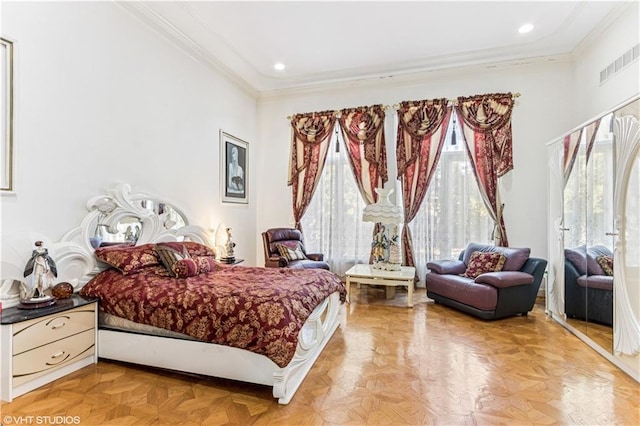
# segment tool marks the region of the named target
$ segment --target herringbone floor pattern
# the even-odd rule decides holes
[[[538,307],[527,317],[517,317],[494,322],[485,322],[428,301],[424,289],[417,290],[414,309],[406,308],[406,291],[399,290],[395,300],[384,300],[384,289],[363,286],[359,291],[353,286],[353,303],[342,308],[339,328],[289,405],[281,406],[272,398],[270,388],[216,379],[192,376],[106,361],[86,368],[1,406],[1,416],[77,416],[81,425],[217,425],[221,424],[332,425],[392,424],[421,425],[431,424],[448,425],[636,425],[640,424],[640,385],[608,362],[552,320]]]

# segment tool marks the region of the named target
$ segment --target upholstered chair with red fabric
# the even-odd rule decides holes
[[[435,260],[427,263],[428,272],[425,279],[427,296],[436,302],[487,320],[497,319],[520,314],[525,315],[532,310],[547,264],[546,260],[530,257],[530,249],[501,247],[475,243],[470,243],[457,260]]]
[[[330,270],[328,263],[324,261],[324,254],[316,253],[307,253],[303,241],[302,234],[298,229],[288,228],[272,228],[262,233],[265,259],[265,267],[281,267],[311,269],[323,269]]]

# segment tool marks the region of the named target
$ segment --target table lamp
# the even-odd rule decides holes
[[[376,188],[375,190],[378,195],[378,201],[374,204],[367,205],[364,209],[363,214],[363,221],[367,222],[380,223],[379,230],[374,237],[372,242],[372,246],[374,261],[373,268],[384,270],[401,270],[401,257],[399,245],[398,226],[403,220],[403,214],[401,208],[390,202],[389,197],[394,191],[393,189]]]

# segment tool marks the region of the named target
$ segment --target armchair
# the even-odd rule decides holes
[[[265,267],[281,267],[311,269],[323,269],[330,270],[328,263],[324,261],[324,254],[316,253],[307,253],[302,240],[302,234],[298,229],[286,228],[272,228],[262,233],[265,262]],[[286,248],[284,256],[282,247]]]
[[[426,275],[427,296],[437,302],[486,320],[498,319],[519,314],[525,315],[532,310],[547,264],[546,260],[529,257],[530,248],[510,248],[470,243],[457,260],[444,260],[428,262],[427,267],[430,271]],[[491,272],[476,271],[476,275],[470,272],[470,265],[475,257],[475,252],[486,253],[499,253],[505,257],[495,264]]]

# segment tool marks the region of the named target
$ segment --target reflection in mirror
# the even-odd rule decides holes
[[[613,272],[614,218],[613,195],[615,177],[614,172],[614,155],[613,134],[611,129],[613,114],[607,114],[600,119],[600,124],[593,140],[587,150],[587,207],[586,218],[587,222],[586,233],[587,259],[587,305],[586,310],[588,323],[587,334],[598,344],[609,352],[613,350]]]
[[[563,195],[564,252],[565,260],[564,270],[565,276],[565,313],[568,320],[579,320],[571,323],[575,327],[582,332],[586,332],[586,299],[586,273],[587,269],[586,252],[586,193],[587,189],[586,182],[587,146],[584,129],[580,128],[564,138],[564,177],[565,183]]]
[[[164,203],[153,200],[142,200],[140,205],[144,208],[153,212],[158,215],[163,226],[167,229],[177,229],[186,226],[186,223],[182,215],[169,205]]]
[[[591,337],[608,351],[612,351],[613,295],[613,274],[606,274],[601,264],[607,267],[613,260],[613,184],[614,180],[613,139],[611,128],[612,113],[590,123],[567,136],[564,141],[565,165],[564,213],[565,274],[565,312],[568,320],[575,328]]]
[[[100,222],[97,226],[95,238],[99,240],[100,242],[99,246],[105,246],[119,244],[128,244],[135,245],[140,235],[142,228],[142,222],[137,218],[131,217],[124,218],[114,225],[110,226],[108,224]]]

